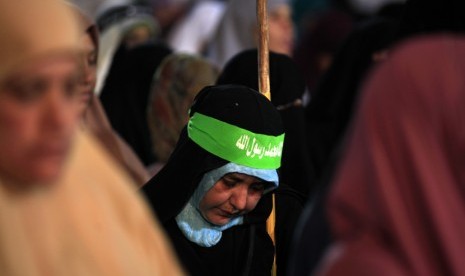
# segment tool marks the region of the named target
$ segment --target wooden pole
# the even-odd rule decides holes
[[[267,4],[267,0],[257,0],[257,7],[258,39],[258,59],[259,91],[263,94],[271,101],[270,87],[269,68],[269,50],[268,43],[269,39],[268,32],[268,21]],[[268,217],[266,225],[267,231],[271,238],[275,247],[275,251],[273,264],[272,269],[272,276],[277,275],[276,258],[276,251],[275,228],[276,221],[275,204],[275,196],[273,193],[272,198],[272,211],[269,217]]]
[[[267,4],[267,0],[257,0],[257,8],[258,32],[258,61],[259,83],[259,91],[263,94],[269,99],[271,99],[270,91],[269,68],[269,54],[268,39],[269,41],[268,32],[268,25]]]

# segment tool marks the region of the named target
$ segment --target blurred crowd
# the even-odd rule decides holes
[[[260,93],[259,78],[259,26],[256,0],[0,0],[0,177],[0,275],[426,275],[465,275],[465,223],[465,84],[465,2],[457,0],[266,0],[268,30],[270,99]]]

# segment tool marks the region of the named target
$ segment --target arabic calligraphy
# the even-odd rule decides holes
[[[242,134],[236,142],[236,147],[246,153],[246,156],[251,158],[258,157],[260,160],[264,157],[281,157],[283,142],[279,142],[277,145],[270,142],[266,145],[261,144],[255,137],[251,137],[246,134]]]

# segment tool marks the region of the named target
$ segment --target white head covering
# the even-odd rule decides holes
[[[233,217],[227,224],[220,226],[212,224],[205,219],[201,213],[199,208],[201,201],[208,191],[226,174],[236,172],[241,173],[261,179],[269,184],[265,187],[264,193],[270,192],[278,187],[279,183],[279,178],[276,170],[272,169],[257,169],[240,165],[230,162],[223,166],[208,172],[204,175],[189,201],[180,213],[175,217],[178,227],[187,239],[203,247],[210,247],[216,245],[220,240],[222,236],[222,231],[243,223],[243,216]]]
[[[385,5],[392,3],[403,3],[406,1],[404,0],[350,0],[349,2],[353,9],[354,9],[358,12],[364,14],[374,14],[379,11],[379,9],[383,7]]]
[[[208,50],[208,56],[211,61],[221,69],[227,61],[236,54],[244,50],[251,48],[256,48],[255,31],[257,25],[256,6],[256,0],[230,0],[225,12],[224,16],[220,23],[212,42]],[[288,5],[288,0],[268,0],[268,14],[282,5]]]
[[[159,25],[155,18],[149,11],[148,7],[132,5],[129,0],[106,0],[98,10],[97,15],[98,21],[108,12],[114,9],[127,7],[125,11],[107,22],[100,34],[100,45],[98,53],[97,81],[95,91],[98,96],[103,88],[103,87],[114,56],[123,39],[127,32],[135,26],[142,24],[150,29],[154,38],[157,36],[160,31]]]

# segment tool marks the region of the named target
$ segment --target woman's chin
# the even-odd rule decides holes
[[[223,226],[227,224],[231,219],[231,218],[223,216],[217,215],[214,216],[206,217],[206,220],[210,223],[217,226]]]

